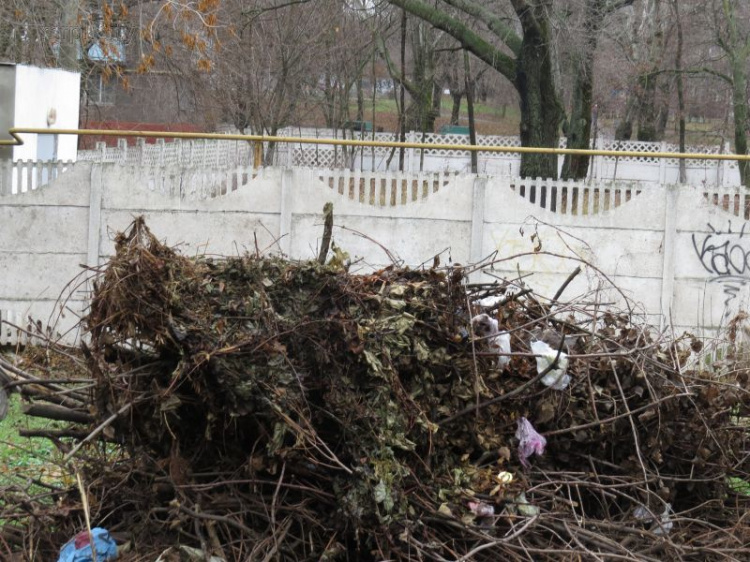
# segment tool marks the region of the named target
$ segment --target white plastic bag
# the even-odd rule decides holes
[[[475,335],[486,341],[490,352],[499,354],[497,360],[497,365],[500,370],[504,370],[510,362],[510,358],[507,354],[511,354],[510,336],[507,332],[499,331],[498,321],[487,314],[480,314],[472,318],[472,325]]]
[[[557,358],[557,365],[547,373],[540,381],[547,386],[556,390],[564,390],[570,384],[571,377],[565,373],[568,365],[568,357],[566,353],[562,352],[558,355],[558,351],[552,348],[546,343],[542,341],[532,341],[530,345],[532,352],[536,355],[537,369],[540,374],[550,366]]]

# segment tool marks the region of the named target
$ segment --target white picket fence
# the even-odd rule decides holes
[[[318,168],[314,170],[313,176],[317,178],[334,191],[354,201],[364,204],[381,207],[405,205],[409,203],[425,199],[447,184],[458,175],[457,173],[443,172],[409,174],[401,172],[371,172],[355,170]]]
[[[0,347],[12,345],[26,345],[32,338],[28,335],[33,332],[34,327],[28,318],[25,318],[23,314],[17,311],[5,310],[0,309]]]
[[[5,160],[0,162],[0,195],[27,192],[52,182],[75,164],[70,161],[38,161],[22,160],[14,162]]]
[[[167,143],[164,139],[158,139],[153,143],[148,143],[145,139],[139,138],[134,146],[128,146],[127,139],[119,139],[117,147],[109,147],[104,143],[97,143],[95,150],[78,151],[78,161],[109,162],[123,165],[152,166],[175,166],[183,168],[215,168],[236,165],[250,165],[252,161],[252,145],[244,141],[220,140],[188,140],[176,139]]]

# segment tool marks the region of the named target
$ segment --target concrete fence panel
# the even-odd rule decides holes
[[[623,306],[622,294],[640,304],[638,309],[656,323],[669,322],[678,329],[712,333],[740,310],[750,309],[750,198],[740,188],[694,187],[627,181],[572,182],[439,172],[376,172],[311,168],[270,168],[254,170],[246,163],[231,162],[204,167],[155,162],[145,165],[79,162],[36,189],[0,195],[0,320],[44,331],[49,323],[62,334],[85,312],[90,289],[83,266],[98,266],[113,252],[113,235],[141,214],[158,237],[187,255],[277,252],[295,259],[316,258],[322,234],[322,209],[326,202],[334,203],[334,243],[348,253],[356,272],[390,265],[392,256],[410,266],[430,265],[438,253],[443,265],[495,260],[493,274],[471,279],[492,282],[498,277],[523,283],[550,298],[577,265],[576,256],[588,264],[564,293],[562,300],[579,297]],[[12,339],[5,323],[2,344]]]

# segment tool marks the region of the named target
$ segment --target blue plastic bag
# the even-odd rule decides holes
[[[116,543],[110,536],[107,530],[100,528],[92,528],[91,533],[96,553],[96,561],[94,561],[90,541],[90,536],[88,531],[84,531],[78,534],[62,547],[58,562],[103,562],[116,559],[118,554]]]

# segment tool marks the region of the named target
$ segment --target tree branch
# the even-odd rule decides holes
[[[468,0],[442,0],[446,3],[486,24],[489,30],[511,49],[511,51],[517,55],[520,53],[522,40],[517,34],[505,21],[488,10],[483,6]]]
[[[613,0],[607,3],[604,7],[603,14],[608,15],[620,9],[634,4],[635,0]]]
[[[387,0],[391,4],[402,8],[411,14],[431,24],[436,28],[445,32],[461,43],[464,48],[492,67],[509,80],[514,81],[516,76],[516,64],[515,60],[485,40],[461,22],[442,11],[420,0]]]
[[[533,9],[537,6],[532,6],[525,0],[510,0],[511,3],[521,23],[524,30],[531,29],[537,33],[541,35],[542,31]]]
[[[381,36],[379,36],[377,41],[378,49],[386,64],[390,76],[397,82],[405,88],[412,97],[416,97],[418,94],[417,88],[406,77],[403,69],[399,70],[396,68],[388,50],[385,45]]]

